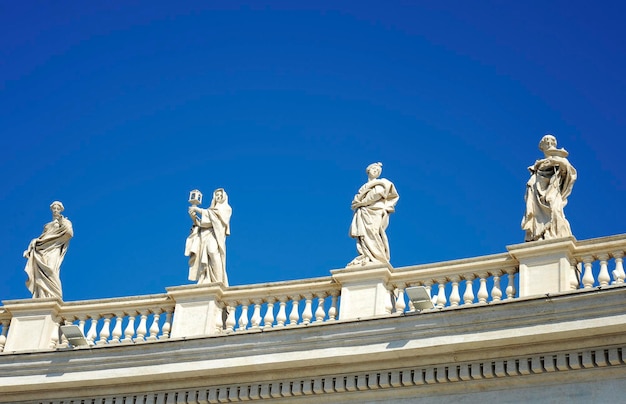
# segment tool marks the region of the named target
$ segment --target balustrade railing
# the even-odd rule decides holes
[[[247,330],[290,327],[300,324],[307,325],[311,323],[319,323],[336,320],[338,316],[338,308],[341,285],[334,283],[330,277],[282,282],[227,288],[221,300],[228,313],[223,326],[224,330],[229,333]]]
[[[99,346],[111,344],[125,344],[168,339],[169,337],[174,309],[174,303],[166,294],[132,297],[70,302],[64,304],[59,315],[61,325],[75,324],[81,329],[89,344]],[[68,342],[63,339],[58,343],[65,346]]]
[[[177,337],[239,333],[247,331],[279,329],[314,324],[325,324],[339,319],[342,300],[346,309],[344,321],[360,318],[353,308],[364,303],[358,281],[354,287],[347,283],[346,296],[341,296],[342,286],[335,271],[334,276],[272,283],[226,287],[216,284],[205,287],[189,285],[169,289],[165,294],[69,302],[49,303],[54,322],[77,325],[90,344],[97,347],[168,340],[173,324]],[[405,291],[410,286],[424,286],[436,308],[460,308],[487,304],[517,298],[520,282],[519,268],[520,262],[514,253],[502,253],[486,256],[397,268],[381,272],[381,279],[367,278],[367,288],[380,288],[381,284],[389,290],[389,298],[385,299],[384,310],[377,306],[376,313],[399,314],[415,310]],[[571,290],[624,285],[626,280],[623,260],[626,253],[626,234],[573,242],[558,259],[561,266],[564,258],[578,274],[571,283]],[[0,307],[0,352],[5,351],[5,345],[14,351],[20,332],[27,333],[31,330],[16,323],[13,333],[9,333],[12,317],[10,310],[16,310],[18,316],[28,312],[28,308],[36,307],[41,310],[40,300],[9,301],[6,307]],[[529,265],[546,250],[550,260],[554,243],[528,245],[531,259],[522,265]],[[202,312],[213,329],[188,328]],[[69,342],[62,336],[53,335],[50,347],[65,347]],[[526,266],[522,275],[524,282],[542,282],[542,279],[526,279],[528,272]],[[351,286],[356,292],[358,303],[349,302]],[[205,298],[210,311],[196,310]],[[355,272],[350,270],[350,282],[354,282]],[[380,305],[380,300],[372,299],[371,305]],[[371,307],[366,307],[363,313],[372,313]],[[559,291],[568,290],[567,286],[560,286]],[[174,316],[181,320],[175,325]],[[174,314],[175,307],[183,309]]]
[[[626,276],[624,269],[623,259],[626,251],[626,239],[622,236],[615,236],[611,237],[604,237],[600,239],[592,239],[579,242],[577,244],[575,255],[578,284],[572,286],[575,289],[580,288],[585,289],[604,286],[624,284]]]
[[[391,278],[387,286],[391,293],[391,298],[386,308],[387,314],[408,312],[416,310],[405,292],[406,287],[417,286],[424,286],[428,292],[435,307],[439,308],[465,306],[488,303],[517,297],[517,278],[518,268],[517,264],[507,253],[501,254],[399,268],[395,268]]]
[[[10,323],[11,317],[9,313],[5,311],[0,309],[0,352],[3,352],[7,340],[7,336]]]

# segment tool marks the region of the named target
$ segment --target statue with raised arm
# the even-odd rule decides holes
[[[226,256],[225,239],[230,233],[229,225],[232,209],[228,203],[228,196],[222,187],[214,191],[212,201],[209,208],[203,209],[195,205],[190,207],[188,211],[193,223],[191,232],[187,239],[185,249],[185,256],[189,256],[189,280],[197,281],[198,284],[202,283],[221,282],[228,287],[228,280],[226,272]]]
[[[568,153],[565,149],[556,149],[557,141],[553,135],[547,134],[540,141],[539,148],[544,154],[544,158],[537,160],[532,166],[528,167],[531,175],[526,187],[525,199],[526,203],[526,211],[521,223],[521,228],[526,231],[525,242],[551,239],[572,236],[570,225],[564,214],[564,209],[577,177],[577,172],[567,159]]]
[[[379,178],[382,172],[382,163],[378,162],[369,165],[366,170],[368,181],[362,186],[354,197],[351,207],[354,211],[353,219],[349,231],[350,237],[355,238],[357,251],[359,255],[350,262],[347,266],[358,265],[366,265],[370,263],[380,263],[389,264],[390,256],[389,245],[386,232],[389,222],[389,215],[395,211],[395,206],[399,198],[398,194],[393,183],[387,179]]]
[[[71,221],[60,214],[64,209],[63,203],[55,201],[49,206],[52,212],[53,220],[45,225],[42,233],[39,237],[32,240],[23,255],[27,260],[25,268],[28,278],[26,285],[31,293],[33,298],[62,297],[62,289],[60,277],[60,267],[68,248],[70,239],[74,236]]]

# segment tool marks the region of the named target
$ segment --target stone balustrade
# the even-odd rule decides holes
[[[625,278],[623,259],[626,248],[626,234],[581,241],[570,238],[509,245],[506,253],[435,263],[395,268],[383,265],[352,266],[332,271],[329,277],[228,287],[218,283],[169,287],[165,294],[70,302],[66,302],[53,298],[4,301],[0,311],[0,351],[5,353],[66,348],[69,344],[58,331],[59,325],[76,324],[92,347],[152,342],[170,339],[193,338],[295,327],[397,315],[415,310],[404,292],[410,286],[425,286],[436,309],[458,309],[546,294],[570,293],[595,287],[623,287]]]
[[[575,253],[577,281],[573,287],[574,289],[582,288],[586,289],[594,287],[598,287],[623,284],[626,277],[623,264],[623,258],[626,251],[626,241],[623,236],[614,236],[582,241],[577,243]]]
[[[4,351],[4,348],[6,344],[7,339],[7,335],[11,319],[11,315],[5,310],[0,309],[0,353]]]
[[[263,329],[285,327],[290,327],[300,324],[305,325],[336,320],[338,312],[338,299],[340,294],[341,286],[329,277],[264,284],[232,287],[227,289],[222,296],[222,301],[227,314],[223,326],[227,333],[238,332],[253,329]]]
[[[143,296],[70,302],[64,303],[59,312],[60,324],[74,324],[78,326],[85,336],[90,345],[123,344],[169,339],[174,308],[174,303],[166,294]],[[66,346],[67,342],[62,339],[59,346]]]
[[[516,298],[516,289],[515,277],[518,272],[518,264],[508,253],[429,264],[395,268],[387,285],[391,298],[386,308],[387,314],[400,313],[416,310],[404,292],[407,287],[418,286],[424,286],[430,295],[434,306],[438,308],[464,306]]]

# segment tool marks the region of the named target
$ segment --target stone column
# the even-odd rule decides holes
[[[577,283],[575,269],[576,261],[573,255],[575,248],[575,238],[569,237],[559,239],[530,242],[507,246],[508,251],[519,263],[519,297],[563,292],[571,290],[573,285]]]
[[[60,308],[61,300],[57,298],[39,298],[35,299],[27,299],[3,301],[4,309],[12,315],[4,352],[20,352],[54,348],[59,337],[59,331],[57,319]]]
[[[166,288],[168,295],[176,302],[170,338],[177,338],[212,335],[220,332],[223,324],[221,298],[224,291],[224,285],[221,283],[213,283],[193,285],[188,285]]]
[[[352,266],[341,269],[331,270],[332,278],[342,286],[341,293],[339,320],[361,319],[386,314],[386,308],[392,304],[390,291],[386,287],[391,275],[391,267],[381,263],[362,266]]]

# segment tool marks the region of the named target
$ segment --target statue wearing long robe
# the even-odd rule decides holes
[[[527,183],[525,196],[526,210],[521,225],[522,229],[526,232],[524,241],[544,240],[571,236],[572,232],[569,223],[565,217],[564,209],[577,177],[577,171],[566,158],[568,154],[564,149],[556,149],[556,139],[550,135],[546,135],[540,144],[540,148],[544,153],[544,158],[536,161],[534,165],[528,168],[531,176]]]
[[[68,248],[70,239],[74,236],[71,221],[59,214],[64,209],[59,202],[55,202],[50,206],[53,213],[53,220],[45,225],[42,233],[39,237],[32,240],[23,256],[28,259],[25,268],[28,278],[26,285],[34,298],[58,297],[62,299],[62,289],[60,277],[60,267]]]
[[[376,163],[369,166],[367,170],[369,180],[359,190],[352,202],[354,213],[349,232],[350,237],[355,238],[357,242],[356,248],[359,255],[347,265],[364,265],[374,262],[379,262],[389,264],[390,256],[389,244],[386,232],[389,222],[389,215],[394,212],[399,196],[392,181],[382,178],[378,178],[381,172],[381,163]]]

